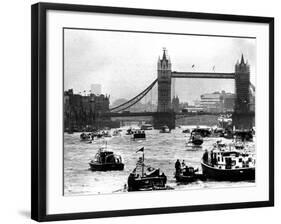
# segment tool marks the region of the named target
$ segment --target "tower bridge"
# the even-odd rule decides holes
[[[234,111],[232,115],[233,125],[237,128],[252,128],[254,125],[254,119],[255,113],[251,111],[249,106],[250,102],[250,87],[255,92],[255,87],[250,82],[250,65],[244,60],[244,56],[242,54],[241,60],[236,63],[233,73],[203,72],[184,72],[172,71],[172,64],[170,58],[167,57],[166,50],[164,50],[162,58],[158,58],[157,69],[157,78],[144,90],[136,96],[122,104],[110,109],[110,113],[106,116],[110,116],[114,119],[125,119],[125,117],[132,119],[132,117],[142,117],[147,116],[151,118],[155,128],[158,128],[164,125],[168,125],[171,129],[175,127],[176,114],[173,112],[171,102],[172,79],[183,78],[217,79],[231,79],[235,81],[235,92],[236,94]],[[157,111],[152,113],[144,111],[140,113],[128,113],[128,109],[134,106],[150,93],[156,84],[158,85],[157,90],[158,94],[157,105]],[[193,116],[193,114],[187,114],[187,116]]]

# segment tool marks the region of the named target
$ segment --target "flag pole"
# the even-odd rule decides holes
[[[143,155],[142,162],[143,160],[142,165],[142,178],[144,174],[144,149],[143,151]]]

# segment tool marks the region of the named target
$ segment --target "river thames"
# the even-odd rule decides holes
[[[120,135],[96,140],[91,143],[80,141],[80,133],[68,134],[64,134],[64,196],[98,194],[119,193],[124,192],[124,185],[127,184],[127,179],[130,173],[135,167],[138,158],[142,156],[142,153],[136,153],[137,150],[144,146],[145,154],[145,164],[149,165],[155,168],[160,168],[160,171],[164,172],[167,177],[167,185],[175,190],[180,190],[229,187],[243,187],[254,186],[255,182],[245,181],[236,182],[220,181],[198,181],[187,184],[180,184],[175,181],[174,174],[175,170],[174,165],[177,159],[184,160],[187,165],[197,168],[201,171],[200,160],[205,149],[210,150],[216,141],[221,140],[226,143],[233,141],[223,138],[204,138],[204,142],[201,147],[194,148],[190,146],[186,146],[186,142],[190,134],[185,134],[181,132],[188,126],[182,126],[181,128],[177,128],[170,133],[159,133],[159,130],[152,130],[146,131],[146,140],[132,140],[130,135],[125,134],[128,127],[124,127]],[[99,171],[93,172],[89,169],[89,162],[95,155],[100,147],[104,146],[106,142],[107,148],[115,153],[121,155],[125,166],[123,171],[111,171],[103,172]],[[255,141],[247,143],[249,150],[253,153],[255,152]]]

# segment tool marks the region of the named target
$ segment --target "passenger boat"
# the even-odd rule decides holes
[[[141,130],[153,130],[153,126],[150,124],[145,124],[141,125]]]
[[[171,131],[167,125],[165,125],[161,127],[160,132],[161,133],[170,133]]]
[[[144,164],[144,148],[142,148],[136,152],[143,152],[143,156],[139,158],[138,163],[137,161],[136,168],[129,174],[128,181],[128,191],[140,191],[159,190],[165,190],[167,189],[166,185],[167,179],[166,175],[162,172],[160,175],[160,170],[158,167],[157,169],[150,166]]]
[[[117,155],[115,154],[111,151],[109,151],[105,148],[100,148],[98,152],[95,156],[93,160],[91,160],[89,164],[92,171],[102,171],[119,170],[123,170],[124,168],[124,164],[122,163],[122,159],[120,155]]]
[[[227,147],[217,146],[219,147],[214,148],[211,152],[205,151],[202,158],[201,163],[203,173],[207,178],[221,181],[225,180],[226,181],[255,180],[255,160],[254,156],[250,154],[245,152],[241,152],[231,148],[227,151]]]

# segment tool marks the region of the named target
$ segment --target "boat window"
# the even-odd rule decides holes
[[[239,162],[242,162],[242,158],[239,158]]]
[[[218,162],[220,162],[220,157],[218,157]]]

